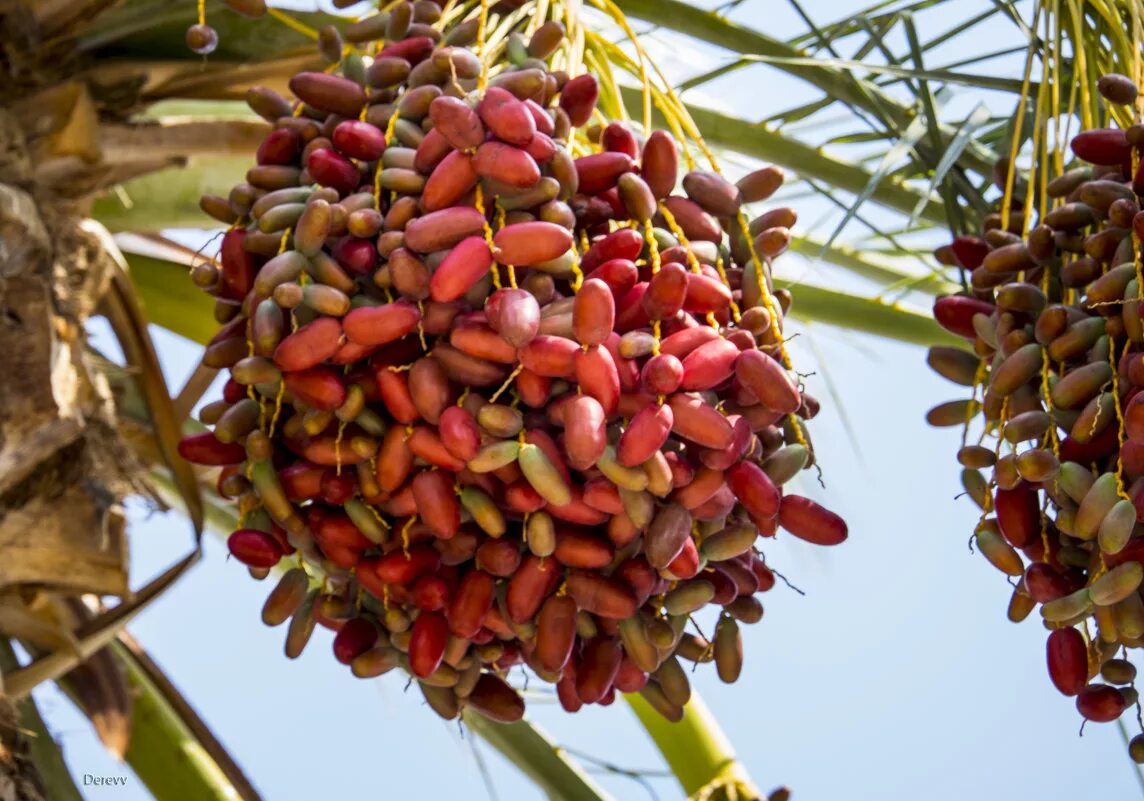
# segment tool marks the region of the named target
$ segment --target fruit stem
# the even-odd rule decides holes
[[[612,796],[597,785],[578,763],[568,757],[565,751],[551,741],[539,727],[526,721],[505,724],[494,722],[478,714],[464,713],[463,718],[468,728],[485,740],[524,773],[554,801],[613,801]]]
[[[715,717],[698,694],[693,691],[690,701],[685,705],[683,718],[674,724],[664,718],[638,694],[625,694],[625,699],[661,753],[686,794],[690,797],[701,792],[708,793],[719,785],[733,785],[745,797],[761,797]]]

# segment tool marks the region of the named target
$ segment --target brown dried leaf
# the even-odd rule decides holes
[[[200,155],[247,155],[256,149],[271,127],[259,119],[208,119],[177,117],[165,117],[158,120],[127,124],[107,123],[100,128],[100,142],[106,159],[110,161],[129,160],[144,152],[151,157],[188,157]]]
[[[113,640],[128,622],[160,596],[192,566],[202,557],[201,551],[197,548],[192,552],[147,584],[130,599],[100,614],[81,626],[75,633],[77,651],[57,650],[36,659],[28,665],[4,675],[4,690],[11,697],[19,700],[42,682],[58,679]]]
[[[61,622],[56,616],[46,613],[44,609],[28,603],[23,595],[15,592],[0,594],[0,636],[14,637],[37,648],[68,650],[78,653],[78,645],[72,635],[70,627]]]
[[[110,649],[105,647],[59,679],[68,689],[73,699],[89,719],[104,746],[120,761],[124,758],[130,743],[132,724],[132,697],[123,670]],[[95,615],[83,602],[75,598],[69,598],[62,601],[78,621],[90,621]]]
[[[112,327],[124,351],[128,364],[137,369],[137,379],[151,414],[151,422],[166,464],[173,474],[196,532],[196,538],[202,537],[203,511],[201,493],[193,469],[176,451],[181,435],[181,420],[176,413],[142,310],[127,272],[127,263],[110,233],[99,223],[88,219],[83,226],[100,238],[106,251],[120,268],[113,273],[110,290],[103,304]]]

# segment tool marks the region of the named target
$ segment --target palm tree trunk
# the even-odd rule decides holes
[[[128,591],[122,498],[132,487],[132,465],[117,437],[114,406],[105,378],[89,368],[84,322],[95,311],[110,275],[106,255],[95,238],[79,226],[82,212],[74,192],[60,176],[92,169],[75,145],[93,137],[96,119],[83,89],[75,85],[55,94],[53,103],[29,104],[9,93],[0,107],[0,550],[0,609],[0,641],[7,647],[6,635],[35,641],[53,627],[36,616],[36,598],[43,592],[124,594]],[[4,664],[0,666],[0,801],[35,801],[76,797],[46,786],[33,755],[51,759],[51,773],[62,767],[57,748],[45,731],[29,731],[39,720],[29,699],[22,710],[2,693]],[[33,63],[23,77],[34,83]]]
[[[59,746],[49,732],[34,701],[30,696],[15,702],[3,696],[3,681],[0,675],[0,735],[11,737],[0,745],[0,801],[7,801],[11,798],[46,798],[52,801],[82,801],[82,797],[73,780]],[[9,642],[0,637],[0,674],[18,667],[16,656]],[[26,786],[32,794],[5,795],[10,789]]]
[[[30,748],[23,730],[19,724],[19,717],[15,705],[0,693],[0,801],[41,801],[46,798],[39,775],[30,754]]]
[[[94,311],[108,279],[106,256],[92,236],[81,229],[66,199],[43,187],[37,180],[43,161],[34,166],[20,117],[0,108],[0,355],[0,487],[0,539],[6,556],[0,564],[0,593],[27,584],[120,595],[127,591],[121,498],[129,486],[123,448],[117,444],[114,408],[102,379],[89,373],[83,324]]]

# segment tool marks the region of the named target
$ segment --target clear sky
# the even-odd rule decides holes
[[[798,801],[895,801],[1126,799],[1141,793],[1115,725],[1090,725],[1082,739],[1073,702],[1058,694],[1044,672],[1044,632],[1036,615],[1016,626],[1004,617],[1011,590],[1002,575],[965,547],[977,515],[970,501],[958,499],[957,433],[928,428],[924,411],[959,394],[925,367],[923,349],[822,326],[802,327],[791,348],[801,367],[820,371],[808,383],[824,404],[812,430],[828,489],[806,480],[797,490],[824,500],[850,522],[850,541],[827,551],[785,536],[765,546],[768,561],[806,592],[805,598],[780,585],[763,597],[767,615],[758,625],[744,629],[746,667],[737,685],[722,685],[708,666],[693,673],[693,682],[723,725],[751,774],[763,788],[789,784]],[[481,798],[485,794],[471,739],[436,718],[399,676],[360,682],[331,658],[328,633],[320,630],[300,660],[289,662],[281,654],[284,631],[266,629],[257,618],[268,585],[253,582],[212,537],[205,561],[131,627],[235,755],[268,801],[299,801],[316,798]],[[662,770],[658,754],[626,707],[590,708],[572,717],[538,699],[529,703],[530,715],[563,745],[628,768]],[[140,584],[186,552],[190,528],[176,515],[148,515],[138,505],[132,516],[133,579]],[[84,720],[52,689],[38,695],[76,775],[131,775],[104,754]],[[765,70],[719,82],[707,96],[759,119],[796,101],[797,83]],[[806,30],[783,2],[746,0],[734,17],[781,37]],[[476,742],[500,799],[532,801],[543,796],[488,747]],[[178,387],[197,357],[197,350],[165,332],[155,332],[170,383]],[[715,65],[715,53],[664,48],[673,77]],[[86,798],[132,801],[148,797],[134,776],[125,788],[85,788]],[[806,6],[820,23],[844,16],[860,6],[850,0],[825,0]],[[604,774],[599,781],[621,800],[651,796],[632,780]],[[1018,43],[1012,29],[990,29],[972,44],[981,51]],[[971,15],[984,2],[947,3],[935,31]],[[652,778],[659,799],[682,797],[671,778]],[[827,270],[815,270],[815,280],[859,286]],[[806,265],[788,255],[785,270],[794,275]],[[803,221],[813,220],[823,207],[811,203]],[[828,395],[827,378],[843,407]]]

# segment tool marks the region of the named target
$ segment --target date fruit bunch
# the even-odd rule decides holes
[[[227,542],[233,557],[258,572],[291,564],[266,603],[266,623],[290,623],[286,653],[297,655],[316,622],[336,630],[334,656],[362,678],[401,668],[415,676],[433,708],[448,719],[464,705],[500,721],[520,718],[524,703],[504,677],[518,663],[555,685],[566,710],[641,690],[669,717],[679,717],[690,690],[679,658],[716,662],[720,677],[733,682],[742,664],[738,624],[762,618],[757,594],[775,583],[755,544],[782,529],[814,544],[833,545],[847,537],[844,521],[808,498],[783,492],[782,485],[813,462],[803,421],[818,410],[783,360],[782,301],[770,287],[769,260],[785,247],[794,212],[775,208],[748,225],[743,204],[767,198],[782,181],[772,167],[732,184],[716,172],[690,171],[678,182],[679,145],[658,130],[641,142],[624,123],[599,121],[597,78],[549,68],[568,36],[557,20],[512,33],[502,48],[482,47],[479,17],[442,25],[437,3],[420,0],[321,34],[331,70],[301,72],[291,79],[292,101],[264,88],[251,91],[249,104],[272,125],[245,180],[224,197],[204,197],[203,209],[227,225],[218,266],[200,265],[193,278],[216,298],[221,326],[203,362],[230,371],[223,397],[200,414],[213,430],[184,439],[181,453],[192,462],[220,467],[219,493],[238,501],[243,521]],[[722,609],[711,643],[686,628],[692,614],[712,604]]]
[[[1075,698],[1078,711],[1087,721],[1112,722],[1137,701],[1132,664],[1121,657],[1123,649],[1144,646],[1144,565],[1144,325],[1139,237],[1144,234],[1144,167],[1138,166],[1144,145],[1144,125],[1083,131],[1070,142],[1077,165],[1046,184],[1050,206],[1026,235],[1022,210],[987,218],[983,237],[960,236],[940,255],[970,276],[971,292],[939,298],[933,307],[937,322],[969,343],[969,348],[933,347],[928,354],[930,367],[950,381],[971,389],[972,400],[945,403],[929,411],[930,424],[968,427],[976,417],[983,421],[982,443],[964,445],[958,453],[965,489],[983,511],[972,541],[990,562],[1017,583],[1008,614],[1017,623],[1038,607],[1046,629],[1048,673],[1058,691]],[[1132,103],[1137,90],[1128,78],[1112,75],[1099,82],[1108,101]],[[1133,743],[1133,755],[1144,759],[1144,738]]]

